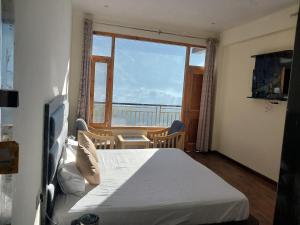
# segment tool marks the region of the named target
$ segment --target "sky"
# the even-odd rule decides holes
[[[13,72],[14,64],[14,25],[6,23],[2,23],[2,38],[1,42],[2,50],[0,67],[1,89],[13,89],[13,80],[14,70]],[[1,119],[0,119],[2,124],[12,124],[13,122],[13,108],[5,108],[5,107],[0,109],[1,113]]]
[[[113,90],[113,102],[124,103],[159,104],[168,105],[182,105],[182,97],[186,52],[186,47],[174,45],[125,39],[117,38],[115,45],[114,77]],[[106,66],[105,64],[100,63],[96,65],[95,94],[95,101],[105,101],[105,86],[106,80],[105,76]],[[98,36],[96,40],[94,37],[94,44],[93,54],[110,56],[111,39],[108,37]],[[196,60],[199,65],[204,65],[204,54],[194,54],[191,58],[191,62],[195,64]]]

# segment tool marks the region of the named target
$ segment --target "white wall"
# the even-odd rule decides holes
[[[99,31],[113,33],[142,37],[169,41],[178,42],[191,44],[203,46],[206,46],[206,39],[204,39],[209,37],[214,38],[218,38],[218,34],[217,33],[209,32],[199,32],[191,36],[197,37],[201,37],[201,39],[182,36],[171,35],[171,34],[158,33],[150,31],[138,30],[125,27],[112,26],[108,25],[102,24],[102,21],[98,21],[96,18],[94,21],[94,30]],[[177,31],[178,34],[181,31]]]
[[[41,188],[42,166],[43,124],[44,104],[59,94],[67,94],[69,68],[71,29],[71,0],[15,0],[16,37],[15,54],[15,88],[19,91],[20,101],[20,105],[15,112],[15,123],[14,134],[15,140],[20,144],[19,155],[19,172],[16,176],[16,187],[13,205],[13,224],[18,225],[22,224],[26,225],[39,224],[39,212],[36,208],[36,197],[39,193]]]
[[[69,117],[69,132],[72,133],[74,127],[75,119],[76,121],[77,107],[79,93],[80,79],[82,61],[83,36],[83,13],[75,11],[73,11],[72,18],[72,29],[71,52],[70,70],[69,97],[70,106]]]
[[[298,11],[298,6],[293,6],[247,24],[242,25],[223,32],[221,35],[221,42],[219,47],[217,71],[217,88],[214,119],[212,149],[219,151],[224,154],[262,174],[276,181],[278,178],[284,126],[286,107],[286,102],[281,102],[277,105],[271,105],[267,100],[260,100],[248,99],[247,96],[251,96],[252,78],[252,72],[254,68],[255,59],[250,57],[257,54],[276,51],[280,50],[293,49],[296,21],[296,17],[289,16]]]
[[[70,105],[69,128],[69,132],[73,130],[74,121],[76,120],[76,114],[77,106],[79,91],[79,87],[81,68],[82,53],[83,33],[83,23],[84,13],[77,9],[73,9],[72,40],[71,54],[70,73],[70,91],[69,95]],[[102,21],[95,19],[93,27],[94,30],[98,31],[137,36],[148,38],[178,42],[200,45],[206,46],[206,39],[196,39],[184,37],[177,37],[179,36],[161,34],[150,32],[137,30],[106,25],[101,24]],[[213,37],[217,38],[219,34],[208,32],[204,32],[198,31],[194,36],[209,37]],[[95,14],[94,17],[98,17]]]

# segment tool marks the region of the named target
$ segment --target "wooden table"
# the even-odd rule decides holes
[[[134,148],[149,148],[150,142],[150,140],[144,135],[117,135],[117,148],[123,149]]]

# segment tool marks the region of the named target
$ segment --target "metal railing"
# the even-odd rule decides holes
[[[167,127],[171,125],[174,120],[180,120],[181,116],[181,105],[169,105],[147,104],[125,103],[112,103],[112,126],[152,126]],[[94,121],[99,121],[103,120],[105,104],[102,102],[94,102]]]

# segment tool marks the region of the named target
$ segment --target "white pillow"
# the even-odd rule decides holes
[[[70,145],[67,143],[65,146],[62,159],[63,161],[63,163],[75,162],[76,160],[77,147]]]
[[[78,145],[78,141],[75,140],[70,138],[67,138],[67,143],[66,141],[67,145],[67,146],[71,147],[75,150],[77,150]]]
[[[63,193],[68,194],[72,194],[77,196],[81,196],[85,191],[85,180],[77,168],[75,160],[76,160],[76,153],[73,148],[69,147],[71,146],[66,145],[60,165],[58,169],[57,178],[59,184]]]
[[[63,193],[68,194],[72,194],[77,196],[81,196],[85,191],[85,181],[81,174],[78,170],[76,166],[75,162],[71,162],[64,164],[59,168],[58,173],[57,179]]]

